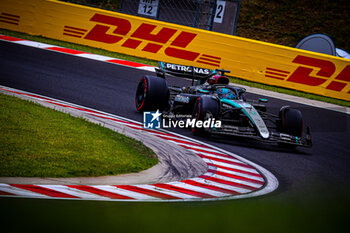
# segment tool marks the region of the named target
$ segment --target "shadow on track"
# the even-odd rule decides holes
[[[225,136],[211,135],[213,136],[205,137],[194,137],[198,140],[205,139],[210,142],[211,141],[220,144],[224,144],[232,146],[243,147],[266,151],[277,152],[286,154],[301,155],[308,156],[312,156],[312,152],[303,151],[299,150],[300,147],[291,148],[280,146],[276,143],[265,143],[258,140],[251,139],[249,138],[245,138],[234,136]]]

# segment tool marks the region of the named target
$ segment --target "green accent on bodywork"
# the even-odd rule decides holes
[[[199,92],[204,93],[209,93],[209,91],[208,90],[198,89]]]
[[[251,122],[255,125],[255,123],[253,119],[251,117],[241,105],[236,102],[232,100],[226,99],[221,99],[220,101],[226,104],[231,105],[236,108],[241,109],[242,112],[249,118]]]
[[[268,99],[264,98],[260,98],[259,100],[260,102],[267,103],[268,101]]]
[[[236,108],[242,108],[241,105],[240,105],[232,100],[226,99],[220,99],[221,102],[226,104],[231,105]]]

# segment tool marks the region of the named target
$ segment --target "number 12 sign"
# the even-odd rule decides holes
[[[160,0],[140,0],[139,4],[138,13],[138,14],[145,15],[149,16],[156,17],[158,9],[159,1]]]

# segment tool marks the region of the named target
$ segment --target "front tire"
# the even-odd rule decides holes
[[[280,132],[283,133],[297,137],[302,137],[303,131],[303,122],[302,115],[300,111],[301,110],[290,108],[289,106],[286,106],[282,107],[279,113],[279,122],[278,127]],[[280,143],[281,146],[286,147],[295,147],[295,145],[286,144],[284,143]]]
[[[199,120],[204,121],[211,118],[217,118],[217,117],[219,113],[219,104],[217,100],[212,98],[211,96],[200,96],[202,97],[198,98],[194,106],[192,117],[192,119],[196,119],[196,123]],[[199,136],[209,136],[209,132],[207,131],[202,127],[196,127],[196,124],[192,129],[192,133]]]

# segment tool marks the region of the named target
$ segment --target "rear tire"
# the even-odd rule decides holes
[[[210,96],[200,96],[202,97],[198,98],[194,106],[192,117],[192,119],[196,119],[196,123],[199,120],[204,121],[207,119],[211,118],[215,118],[216,119],[219,113],[219,105],[218,101],[214,99]],[[209,136],[209,132],[207,131],[202,127],[200,128],[195,126],[192,130],[193,134],[200,136]]]
[[[148,111],[162,110],[167,107],[169,99],[169,92],[167,84],[165,79],[154,76],[147,76],[147,75],[140,79],[137,89],[135,99],[135,104],[136,108],[139,112]]]

